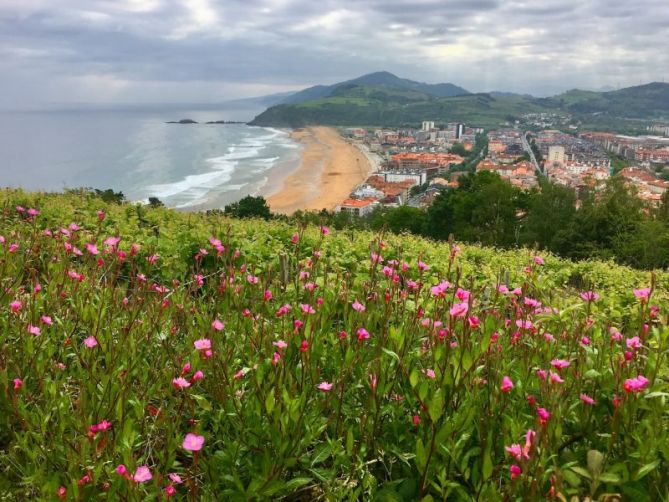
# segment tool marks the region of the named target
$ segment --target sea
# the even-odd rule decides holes
[[[80,109],[21,112],[0,112],[0,186],[21,187],[27,190],[60,191],[69,188],[85,187],[122,192],[128,201],[147,202],[149,197],[156,197],[167,206],[187,211],[221,208],[247,195],[266,196],[280,189],[283,179],[300,164],[301,146],[289,137],[289,131],[241,124],[206,124],[207,121],[249,121],[261,110],[232,108],[219,110]],[[168,124],[185,118],[195,120],[198,124]]]

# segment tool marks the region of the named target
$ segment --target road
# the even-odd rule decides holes
[[[527,139],[527,135],[529,131],[526,131],[522,137],[522,144],[524,151],[528,153],[530,157],[530,159],[534,166],[535,170],[543,174],[543,172],[540,167],[536,159],[533,151],[531,148]]]

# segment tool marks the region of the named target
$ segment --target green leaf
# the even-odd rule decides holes
[[[621,479],[620,478],[617,474],[609,472],[606,472],[601,474],[598,478],[600,482],[616,484],[620,483]]]
[[[206,411],[210,411],[212,410],[212,406],[204,396],[194,394],[192,396],[198,404],[199,407]]]
[[[585,469],[579,466],[571,466],[570,469],[581,476],[585,477],[587,479],[591,479],[591,476],[589,472]]]
[[[265,400],[265,404],[266,410],[268,415],[271,414],[274,408],[275,404],[274,393],[274,389],[271,389],[269,393],[267,395]]]
[[[427,456],[422,440],[419,438],[416,443],[416,455],[415,459],[417,468],[421,470],[425,468]]]
[[[418,382],[418,378],[419,378],[417,370],[413,369],[415,370],[412,370],[409,377],[409,381],[412,388],[415,388]]]
[[[443,398],[440,388],[434,394],[428,405],[428,412],[433,422],[437,422],[442,415],[443,411]]]
[[[604,455],[600,452],[596,450],[589,450],[587,453],[587,461],[588,469],[591,474],[594,478],[597,478],[601,472],[604,459]]]
[[[639,469],[632,479],[636,480],[640,480],[656,468],[660,464],[660,460],[656,460],[652,462],[647,464],[646,464]]]
[[[384,353],[388,355],[399,363],[400,361],[398,354],[384,347],[382,349]]]

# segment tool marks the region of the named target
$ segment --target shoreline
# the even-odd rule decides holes
[[[344,200],[354,188],[364,181],[375,169],[366,152],[347,141],[333,128],[322,126],[313,126],[302,129],[295,129],[290,134],[291,138],[302,145],[302,153],[299,166],[284,178],[278,189],[268,194],[266,198],[272,212],[289,215],[298,210],[332,210]]]

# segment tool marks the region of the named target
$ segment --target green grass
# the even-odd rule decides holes
[[[501,251],[489,248],[436,243],[413,237],[305,228],[285,222],[246,221],[139,206],[106,204],[90,193],[36,194],[5,190],[0,195],[0,493],[7,500],[82,500],[158,500],[169,495],[182,500],[405,500],[541,500],[550,490],[567,498],[619,493],[635,501],[667,498],[669,447],[667,273],[641,273],[605,262],[572,263],[546,254],[543,265],[531,250]],[[202,449],[194,451],[185,440],[191,433],[203,439]],[[632,289],[650,287],[650,301],[636,298]],[[580,296],[588,289],[600,296],[590,301]],[[554,359],[569,361],[568,368],[556,369]],[[39,209],[34,218],[16,207]],[[635,391],[638,374],[649,380]],[[500,283],[520,292],[499,292]],[[588,394],[596,403],[586,404],[580,394]],[[543,380],[538,370],[557,375]],[[200,346],[207,339],[212,352]]]

